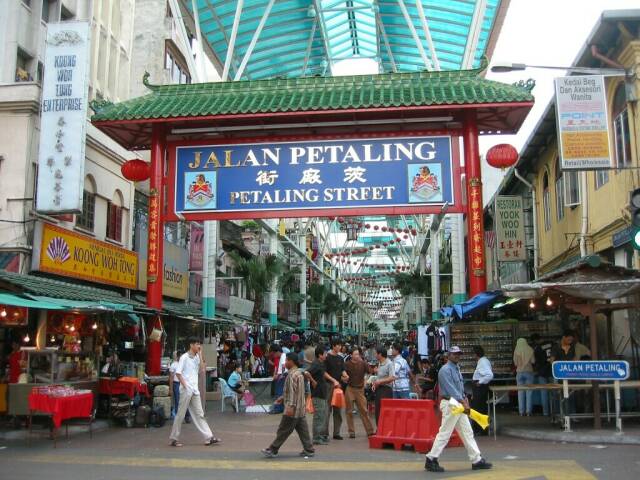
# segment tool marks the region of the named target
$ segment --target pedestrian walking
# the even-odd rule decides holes
[[[402,354],[402,345],[397,343],[392,346],[393,360],[394,378],[392,386],[393,390],[393,399],[410,399],[410,368],[406,360]]]
[[[549,361],[553,344],[549,341],[544,341],[539,334],[535,333],[531,337],[531,342],[534,349],[534,356],[535,360],[534,367],[534,383],[536,384],[545,385],[549,383],[552,376],[551,365]],[[543,412],[544,417],[550,414],[549,392],[545,389],[540,389],[540,394]]]
[[[374,429],[368,416],[367,403],[364,391],[365,378],[368,368],[367,364],[362,357],[359,350],[356,346],[352,351],[350,360],[345,363],[345,370],[349,378],[345,396],[347,405],[346,414],[348,429],[350,438],[356,438],[355,432],[352,407],[353,403],[355,403],[367,436],[374,435]]]
[[[492,370],[491,361],[485,356],[484,347],[477,345],[473,347],[477,360],[477,364],[472,379],[472,400],[471,407],[475,410],[484,414],[488,414],[488,408],[489,386],[494,376]],[[474,422],[473,428],[476,435],[487,435],[488,431],[483,429]]]
[[[342,382],[348,381],[348,377],[344,369],[344,360],[341,354],[343,343],[340,339],[333,339],[331,342],[331,349],[328,353],[325,360],[325,367],[327,373],[331,379],[327,394],[328,412],[333,415],[328,414],[326,420],[326,429],[328,432],[330,417],[333,417],[333,439],[338,440],[344,440],[340,433],[342,422],[342,409],[339,407],[333,407],[332,402],[333,392],[335,388],[339,388]]]
[[[195,337],[191,337],[188,341],[189,345],[189,350],[181,356],[175,371],[175,375],[180,383],[179,399],[179,404],[177,413],[174,419],[172,430],[170,436],[170,445],[176,447],[184,446],[179,441],[182,423],[188,410],[191,416],[193,425],[195,426],[205,439],[205,445],[219,444],[221,440],[213,435],[204,415],[198,384],[198,378],[201,367],[200,353],[201,345],[201,341]]]
[[[393,363],[388,358],[387,348],[382,346],[377,348],[377,359],[378,363],[377,372],[377,377],[373,384],[373,388],[375,392],[375,413],[376,423],[378,426],[382,399],[387,398],[393,398],[393,392],[391,384],[394,379]]]
[[[326,355],[325,347],[321,345],[315,348],[315,359],[304,374],[311,384],[311,395],[314,411],[312,425],[312,440],[314,445],[327,445],[329,440],[328,436],[327,413],[328,409],[327,396],[328,385],[325,365]]]
[[[460,347],[452,346],[449,352],[449,360],[440,370],[438,374],[438,382],[440,398],[439,406],[442,416],[440,429],[435,439],[431,450],[426,456],[425,469],[432,472],[445,472],[444,468],[439,465],[439,458],[450,439],[454,428],[462,440],[472,465],[473,470],[489,469],[493,466],[483,458],[475,440],[470,422],[467,414],[453,414],[451,410],[450,400],[454,399],[464,406],[466,413],[470,410],[469,403],[464,392],[464,381],[458,365],[461,352]]]
[[[303,450],[300,455],[306,457],[312,457],[315,453],[311,440],[306,419],[306,409],[305,378],[302,372],[299,368],[299,358],[297,353],[287,353],[285,363],[288,373],[285,382],[283,396],[276,401],[284,405],[284,412],[279,426],[277,431],[276,438],[269,447],[261,451],[264,456],[270,458],[277,456],[280,448],[295,429],[303,445]]]
[[[528,343],[526,338],[518,338],[514,352],[513,359],[516,369],[516,381],[517,385],[531,385],[534,383],[533,364],[535,360],[534,351]],[[532,402],[533,390],[518,390],[518,407],[520,416],[531,416],[532,412]]]

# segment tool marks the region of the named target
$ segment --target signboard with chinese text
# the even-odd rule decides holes
[[[629,363],[626,361],[610,361],[602,360],[600,361],[559,361],[553,362],[553,378],[560,380],[581,380],[604,381],[620,381],[628,379],[630,374]]]
[[[556,114],[561,164],[561,168],[565,170],[588,170],[613,168],[613,160],[610,149],[610,139],[604,77],[596,75],[560,77],[555,79],[556,105]]]
[[[37,223],[35,232],[32,269],[39,271],[106,284],[133,289],[137,288],[138,260],[137,254],[129,250],[45,223]]]
[[[163,248],[163,268],[162,287],[164,296],[180,299],[187,299],[188,295],[189,282],[188,261],[188,253],[186,248],[182,248],[164,239]],[[147,286],[147,264],[143,260],[147,259],[148,245],[148,234],[145,228],[136,227],[136,249],[139,253],[141,259],[139,269],[139,290],[146,290]]]
[[[468,214],[470,218],[470,231],[468,236],[471,262],[473,268],[472,273],[476,276],[484,275],[485,267],[483,230],[483,209],[481,187],[481,183],[479,179],[470,179],[468,187],[469,196]]]
[[[460,184],[454,180],[459,172],[457,137],[435,136],[293,141],[237,144],[177,145],[170,148],[170,175],[175,176],[174,191],[169,192],[170,203],[178,214],[189,220],[210,220],[230,218],[264,218],[285,213],[287,217],[336,214],[344,211],[350,214],[381,211],[389,213],[426,213],[439,211],[443,204],[449,203],[449,213],[462,212]]]
[[[41,122],[40,129],[36,207],[36,211],[46,213],[80,212],[82,208],[84,182],[85,140],[87,117],[87,104],[89,77],[90,28],[87,22],[47,23],[46,48],[44,62],[44,78],[42,86]]]
[[[190,224],[189,247],[189,271],[199,272],[203,271],[204,243],[204,227],[192,221]]]
[[[521,196],[497,196],[495,202],[496,244],[498,262],[521,262],[526,260],[526,255],[524,225],[523,200]]]

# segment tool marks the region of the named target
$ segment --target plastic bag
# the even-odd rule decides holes
[[[248,407],[253,406],[256,404],[255,399],[253,395],[250,391],[245,391],[243,395],[243,400],[246,406]]]
[[[344,408],[346,407],[346,403],[344,393],[342,389],[338,387],[334,388],[331,403],[332,407],[339,408]]]
[[[315,409],[313,405],[312,398],[309,394],[306,398],[306,412],[310,414],[314,414],[315,413]]]

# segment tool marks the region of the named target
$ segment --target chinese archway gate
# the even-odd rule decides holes
[[[485,80],[480,69],[454,72],[421,72],[342,77],[318,77],[161,86],[150,85],[144,77],[150,95],[116,104],[94,102],[92,123],[128,150],[151,150],[150,183],[147,306],[162,310],[163,226],[165,221],[360,215],[438,214],[446,203],[448,213],[466,213],[467,222],[467,268],[470,296],[486,290],[481,167],[477,138],[481,134],[516,134],[534,102],[529,88]],[[149,352],[148,373],[158,373],[160,352]],[[464,156],[464,168],[460,167],[460,148]]]

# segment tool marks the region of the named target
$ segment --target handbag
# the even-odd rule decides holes
[[[333,391],[331,403],[332,407],[339,408],[344,408],[346,407],[346,403],[343,390],[338,387],[333,389]]]
[[[310,414],[314,414],[315,412],[315,408],[314,408],[311,395],[307,395],[306,400],[306,412]]]
[[[160,342],[163,333],[163,329],[161,320],[158,318],[157,322],[154,326],[151,332],[148,337],[150,341],[156,342]],[[158,323],[160,328],[156,326]]]

